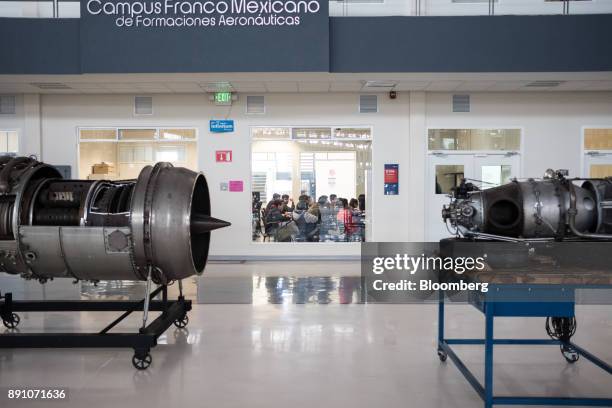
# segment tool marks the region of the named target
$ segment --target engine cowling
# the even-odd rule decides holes
[[[150,270],[154,281],[163,283],[201,273],[206,265],[211,231],[230,224],[210,216],[210,201],[207,183],[203,174],[162,162],[143,168],[137,180],[114,181],[96,180],[64,180],[55,168],[29,157],[7,158],[0,158],[0,271],[43,280],[63,277],[84,280],[146,280]]]

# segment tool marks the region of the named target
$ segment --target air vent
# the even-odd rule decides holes
[[[377,95],[360,95],[359,113],[376,113],[378,110],[377,99]]]
[[[246,114],[265,114],[265,101],[264,96],[247,96],[247,103]]]
[[[456,113],[465,113],[470,112],[470,95],[466,94],[456,94],[452,96],[452,111]]]
[[[541,80],[537,81],[534,81],[525,85],[526,87],[530,87],[547,88],[557,87],[565,82],[566,81],[552,81]]]
[[[61,90],[72,89],[71,87],[63,83],[55,82],[42,82],[40,83],[31,83],[31,85],[40,88],[38,89],[49,90]]]
[[[16,112],[16,97],[13,95],[0,95],[0,114],[15,114]]]
[[[134,115],[153,115],[153,98],[146,96],[136,96],[134,100]]]
[[[367,88],[392,88],[396,86],[398,82],[392,81],[366,81],[364,85]]]
[[[233,89],[232,85],[228,82],[223,81],[221,82],[215,82],[203,83],[199,84],[200,88],[207,92],[231,92]]]

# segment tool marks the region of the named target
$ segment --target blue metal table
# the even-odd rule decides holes
[[[493,377],[494,371],[493,354],[495,345],[553,345],[562,346],[576,354],[576,359],[571,360],[566,357],[568,363],[575,362],[578,354],[612,375],[612,366],[571,341],[564,342],[556,339],[494,339],[494,327],[495,317],[564,317],[571,318],[575,316],[575,302],[577,286],[567,285],[554,285],[490,284],[488,293],[469,293],[469,303],[485,315],[485,339],[466,339],[446,338],[444,330],[445,314],[445,297],[443,292],[439,292],[439,307],[438,354],[442,362],[449,357],[483,400],[485,408],[490,408],[494,405],[549,405],[572,406],[612,406],[612,398],[562,397],[497,396],[493,393]],[[452,349],[451,345],[485,345],[485,363],[484,384],[483,386]]]

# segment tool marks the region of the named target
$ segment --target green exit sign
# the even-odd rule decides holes
[[[214,95],[214,100],[215,104],[224,105],[231,105],[232,101],[232,93],[230,92],[215,92]]]

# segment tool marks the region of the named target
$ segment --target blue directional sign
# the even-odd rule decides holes
[[[210,132],[217,133],[222,133],[233,132],[234,130],[234,120],[210,120],[209,124]]]

